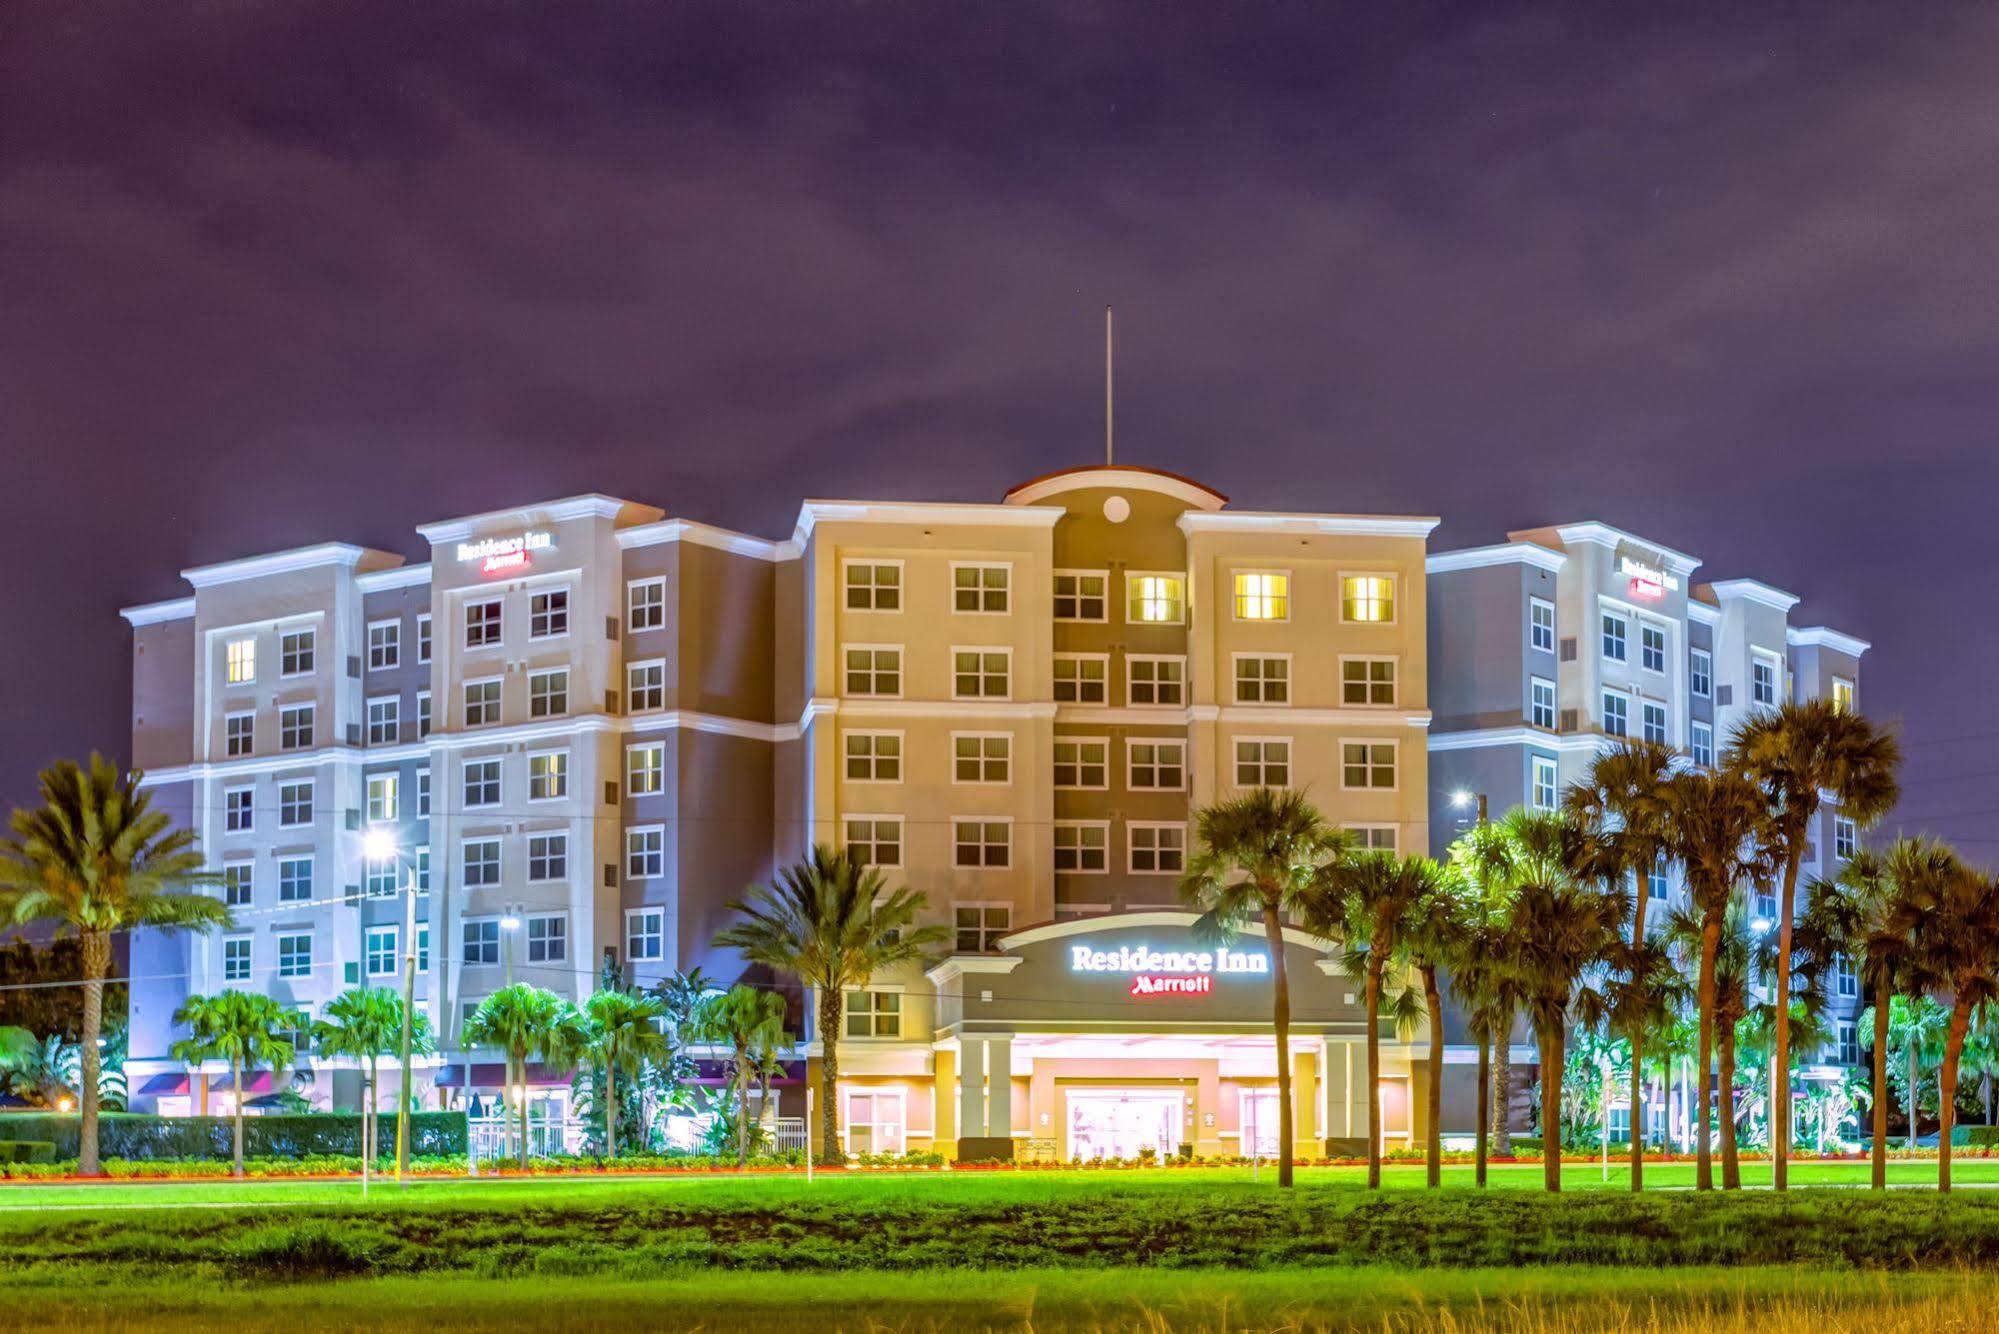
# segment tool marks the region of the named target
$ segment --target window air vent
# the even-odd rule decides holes
[[[1579,710],[1572,708],[1560,710],[1559,720],[1560,724],[1559,731],[1564,734],[1568,734],[1576,732],[1579,726]]]
[[[615,690],[608,690],[605,694],[605,713],[614,715],[619,712],[619,693]]]
[[[361,729],[358,723],[348,723],[346,727],[346,744],[350,746],[359,746],[361,742]]]
[[[619,639],[620,623],[618,617],[606,617],[606,638],[614,643]]]
[[[605,888],[616,888],[618,884],[617,866],[613,863],[606,863],[603,867],[603,884]]]
[[[1714,689],[1715,702],[1717,706],[1727,706],[1732,705],[1732,685],[1717,685]]]
[[[346,660],[347,676],[351,679],[360,679],[362,674],[361,667],[361,658],[357,655],[349,655]]]
[[[1563,662],[1576,661],[1578,654],[1577,641],[1574,636],[1562,638],[1559,642],[1559,660]]]
[[[349,985],[359,984],[359,963],[354,961],[347,961],[344,966],[345,982]]]
[[[350,808],[345,811],[345,828],[350,831],[358,831],[361,825],[360,810]]]
[[[605,795],[604,801],[607,805],[616,806],[619,802],[619,784],[614,781],[606,781],[604,785]]]

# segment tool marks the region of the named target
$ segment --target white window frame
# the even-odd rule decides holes
[[[1391,709],[1400,706],[1400,655],[1363,655],[1343,654],[1338,657],[1340,694],[1339,703],[1342,708],[1371,708]],[[1384,702],[1377,702],[1371,699],[1356,703],[1347,698],[1346,668],[1349,663],[1377,664],[1386,662],[1393,669],[1388,683],[1390,698]],[[1366,687],[1366,693],[1371,697],[1376,683],[1370,678],[1361,683]]]
[[[567,963],[570,959],[568,924],[569,920],[567,912],[531,912],[523,917],[522,928],[523,955],[528,965],[541,966]],[[535,958],[534,926],[541,924],[546,928],[547,923],[556,923],[559,928],[554,937],[560,947],[559,952],[551,955],[548,950],[549,936],[545,928],[542,943],[542,957]]]
[[[421,613],[416,618],[417,656],[416,660],[419,665],[431,663],[433,653],[433,616],[429,613]]]
[[[1342,570],[1338,572],[1339,623],[1343,625],[1381,627],[1391,627],[1399,624],[1402,601],[1400,594],[1401,578],[1397,572],[1380,570]],[[1383,579],[1387,581],[1390,616],[1383,619],[1364,619],[1348,616],[1348,580],[1361,578]]]
[[[468,651],[479,651],[503,646],[505,624],[504,597],[492,595],[466,599],[463,608],[464,633],[462,637],[463,647]],[[473,638],[473,623],[472,612],[475,607],[496,609],[491,618],[482,617],[481,637],[476,643]],[[494,632],[490,638],[484,637],[488,628]]]
[[[1712,697],[1713,675],[1713,656],[1710,648],[1692,647],[1689,654],[1689,689],[1693,698],[1708,699]]]
[[[1600,613],[1599,636],[1599,655],[1603,661],[1629,665],[1630,629],[1631,613],[1621,608],[1601,608]],[[1620,633],[1612,634],[1613,626],[1617,627]],[[1618,651],[1612,652],[1613,640]]]
[[[470,968],[499,967],[505,955],[504,933],[498,916],[491,914],[464,915],[460,920],[460,945],[462,966]],[[479,957],[474,958],[474,942],[468,938],[468,929],[477,929],[477,953]],[[491,958],[486,957],[489,945],[491,949]],[[487,930],[490,926],[490,941]]]
[[[1399,826],[1387,823],[1350,823],[1342,826],[1345,831],[1351,834],[1368,836],[1359,845],[1359,850],[1367,852],[1385,852],[1391,855],[1400,855],[1400,833]],[[1378,846],[1379,840],[1374,836],[1388,834],[1387,847]]]
[[[314,956],[316,951],[315,932],[310,928],[285,928],[275,934],[275,945],[277,961],[276,977],[290,979],[310,977],[314,970]],[[302,967],[286,959],[286,942],[302,939],[305,943]]]
[[[401,621],[400,616],[370,620],[366,627],[367,671],[373,672],[394,670],[400,666],[400,637]],[[377,631],[388,631],[382,644],[376,644]],[[382,659],[378,661],[378,650]]]
[[[1670,710],[1667,704],[1663,701],[1640,696],[1640,740],[1662,744],[1670,744],[1671,729],[1670,724]],[[1659,722],[1654,735],[1651,727],[1651,720],[1655,713]]]
[[[504,799],[504,757],[500,755],[467,756],[461,761],[460,774],[461,808],[465,810],[481,810],[499,806]],[[487,765],[492,766],[494,795],[491,800],[471,801],[472,771],[474,766],[480,766],[481,778],[478,783],[483,790],[486,786],[483,775]]]
[[[1400,791],[1400,744],[1392,739],[1373,737],[1342,737],[1339,741],[1340,786],[1342,791],[1358,791],[1382,793],[1392,793]],[[1346,748],[1351,745],[1363,745],[1369,747],[1366,765],[1371,782],[1362,786],[1350,785],[1347,780]],[[1375,766],[1372,748],[1386,746],[1392,757],[1391,766],[1394,782],[1387,786],[1374,785],[1371,780]]]
[[[1258,568],[1230,570],[1230,604],[1233,621],[1251,624],[1282,624],[1291,621],[1292,585],[1292,571],[1287,568]],[[1241,584],[1246,579],[1281,580],[1281,588],[1259,592],[1246,592]],[[1245,603],[1281,606],[1281,614],[1259,615],[1244,615]]]
[[[504,676],[488,676],[463,680],[460,695],[462,722],[465,727],[482,727],[499,725],[504,719]],[[495,715],[490,721],[473,722],[470,693],[475,687],[482,688],[493,685],[497,693],[491,702]],[[484,710],[482,701],[482,715]]]
[[[222,937],[222,948],[219,954],[221,977],[224,982],[249,982],[252,978],[254,967],[254,936],[249,933],[233,933]],[[231,946],[240,946],[242,956],[239,972],[231,957]]]
[[[314,749],[317,744],[317,713],[315,700],[281,705],[278,710],[278,749],[282,752],[296,752]],[[304,740],[287,742],[288,732],[295,737],[299,730],[296,719],[303,718]]]
[[[1058,672],[1051,677],[1055,703],[1086,707],[1108,706],[1110,699],[1110,655],[1106,653],[1082,653],[1060,652],[1052,655],[1052,663],[1055,668],[1071,663],[1081,666],[1093,662],[1101,667],[1101,675],[1096,682],[1101,692],[1101,698],[1092,700],[1081,698],[1081,688],[1085,680],[1080,673],[1071,679],[1077,689],[1077,699],[1063,699],[1059,693],[1065,680]]]
[[[299,680],[317,675],[317,630],[315,626],[295,626],[279,629],[277,636],[280,672],[279,679]],[[306,658],[309,665],[292,670],[285,670],[285,642],[286,638],[297,638],[304,642],[289,656]]]
[[[1176,710],[1187,708],[1188,685],[1187,657],[1183,654],[1126,654],[1125,693],[1127,706],[1136,709]],[[1133,698],[1133,665],[1140,664],[1176,664],[1180,670],[1177,686],[1180,699],[1174,703],[1161,703],[1156,700],[1159,684],[1156,674],[1151,684],[1155,695],[1155,702],[1139,703]]]
[[[1857,712],[1857,682],[1851,678],[1840,676],[1833,676],[1829,696],[1836,709],[1851,714]]]
[[[400,818],[400,772],[395,769],[367,774],[364,779],[364,817],[369,824],[395,821]]]
[[[1010,871],[1014,869],[1018,860],[1013,857],[1014,845],[1014,818],[1009,815],[992,815],[961,813],[951,816],[952,855],[951,866],[957,872],[977,872]],[[978,845],[981,850],[980,860],[975,864],[966,864],[958,859],[959,849],[964,845],[959,835],[960,827],[967,825],[981,826]],[[985,826],[1000,825],[1006,830],[1005,861],[996,865],[989,860],[989,849],[996,846],[985,839]]]
[[[254,900],[255,876],[255,859],[248,856],[235,856],[224,860],[220,869],[223,880],[220,886],[223,903],[229,907],[250,907]],[[237,872],[245,873],[240,885],[242,892],[240,900],[233,896],[238,884],[234,877]]]
[[[1004,731],[954,731],[949,734],[950,748],[951,780],[953,786],[1009,786],[1012,782],[1012,749],[1013,733]],[[975,779],[960,778],[958,770],[958,743],[962,740],[976,740],[981,743],[978,764],[980,777]],[[1005,776],[998,778],[985,778],[989,761],[984,744],[988,740],[1001,740],[1005,742]]]
[[[504,883],[504,869],[505,863],[503,841],[498,835],[480,835],[460,838],[460,849],[461,883],[468,889],[498,887]],[[495,850],[492,860],[493,878],[489,880],[482,878],[475,882],[470,875],[472,860],[470,854],[472,848],[490,846]],[[481,861],[482,869],[486,861],[482,857]]]
[[[1530,726],[1551,731],[1559,727],[1559,697],[1556,682],[1548,678],[1537,676],[1529,676],[1528,722]],[[1546,722],[1542,721],[1544,697]]]
[[[1601,692],[1602,720],[1603,731],[1605,735],[1627,739],[1631,736],[1629,713],[1630,695],[1628,691],[1604,686]],[[1622,730],[1612,730],[1612,711],[1611,705],[1614,700],[1618,705],[1618,720]]]
[[[248,784],[223,788],[224,833],[255,832],[255,789]],[[237,797],[246,797],[249,799],[238,804]]]
[[[532,670],[528,673],[529,718],[533,719],[565,717],[569,712],[569,681],[570,671],[566,665]],[[545,700],[551,698],[554,692],[544,688],[537,692],[537,686],[544,686],[552,678],[560,678],[560,709],[552,709],[544,707],[538,709],[537,693]]]
[[[1011,701],[1013,697],[1012,685],[1014,680],[1014,651],[1011,645],[951,645],[949,664],[952,700],[965,701]],[[959,687],[958,655],[968,653],[980,655],[976,674],[980,683],[980,691],[975,694],[962,694]],[[987,693],[984,687],[988,674],[985,659],[992,654],[1004,655],[1005,663],[1005,690],[998,694]]]
[[[907,606],[908,582],[904,559],[898,558],[878,558],[856,556],[843,558],[840,565],[839,606],[843,612],[865,612],[888,615],[899,615]],[[851,586],[847,572],[856,566],[877,567],[890,566],[897,571],[895,587],[897,605],[887,609],[875,605],[881,585],[871,582],[866,585],[870,593],[869,605],[865,607],[854,607],[848,598]]]
[[[1294,700],[1296,678],[1293,669],[1293,654],[1286,652],[1239,652],[1230,653],[1231,665],[1229,703],[1239,707],[1290,708]],[[1276,661],[1283,662],[1284,699],[1274,701],[1264,697],[1271,679],[1263,676],[1260,669],[1256,680],[1259,698],[1246,700],[1241,697],[1242,665],[1246,660],[1261,664]]]
[[[568,800],[570,785],[570,750],[566,746],[528,751],[525,756],[527,775],[527,798],[529,802],[539,804]],[[559,780],[561,789],[551,795],[535,796],[535,760],[559,757],[559,763],[552,772]]]
[[[626,881],[663,879],[666,873],[664,832],[666,828],[662,822],[642,825],[628,826],[624,832],[622,865]],[[635,840],[648,840],[655,836],[658,841],[656,848],[634,847]],[[634,870],[634,856],[644,859],[639,865],[651,868]]]
[[[1126,873],[1130,875],[1151,876],[1178,876],[1184,870],[1188,848],[1187,823],[1179,821],[1126,821],[1127,848]],[[1137,855],[1140,850],[1136,835],[1140,830],[1155,832],[1169,830],[1177,831],[1181,837],[1177,852],[1180,865],[1175,867],[1141,869],[1137,864]],[[1155,861],[1162,850],[1156,841],[1152,849]]]
[[[243,710],[224,713],[224,758],[238,758],[253,755],[255,750],[255,722],[256,714],[254,710]],[[236,745],[238,738],[233,729],[235,724],[246,722],[249,724],[240,737],[244,744],[240,750]]]
[[[256,680],[257,641],[254,635],[232,637],[224,641],[224,686],[237,686],[254,684]]]
[[[416,714],[418,739],[426,738],[431,734],[433,721],[432,706],[432,692],[427,689],[416,692]]]
[[[395,924],[379,924],[364,927],[363,958],[363,975],[369,977],[390,976],[397,972],[401,954],[400,927]],[[379,943],[385,936],[387,940],[387,967],[381,968],[374,967],[378,957]]]
[[[400,709],[400,695],[390,694],[367,698],[365,705],[366,717],[365,730],[366,744],[371,745],[391,745],[399,743],[401,722]],[[385,718],[377,719],[377,709],[387,705],[388,712]],[[378,730],[378,723],[386,729]]]
[[[1063,568],[1052,571],[1051,588],[1051,617],[1055,622],[1068,624],[1103,624],[1108,622],[1110,571],[1106,569]],[[1074,616],[1064,616],[1055,610],[1055,600],[1059,595],[1054,582],[1066,577],[1079,579],[1093,577],[1102,579],[1102,591],[1100,599],[1104,613],[1096,617]],[[1080,584],[1074,597],[1079,607],[1087,595],[1081,592]]]
[[[1529,808],[1541,812],[1556,810],[1560,805],[1560,782],[1558,761],[1551,757],[1535,754],[1529,754]],[[1544,774],[1546,778],[1545,787],[1550,796],[1545,805],[1541,799]]]
[[[1780,705],[1783,697],[1784,665],[1781,656],[1764,650],[1757,649],[1751,651],[1751,669],[1749,681],[1750,707],[1755,708],[1774,708]],[[1757,698],[1756,667],[1760,664],[1770,667],[1771,699],[1765,700]]]
[[[1831,818],[1832,830],[1832,849],[1834,858],[1841,861],[1851,860],[1857,853],[1859,848],[1857,820],[1834,813]]]
[[[278,810],[277,827],[281,829],[309,828],[317,821],[316,779],[311,777],[282,779],[277,785]],[[304,806],[306,814],[304,819],[287,819],[287,805],[297,806],[296,799],[287,799],[287,791],[303,787],[305,794]]]
[[[659,741],[629,743],[625,748],[625,762],[624,771],[625,793],[628,797],[658,795],[664,792],[665,769],[664,764],[664,743]],[[641,789],[633,781],[634,768],[633,761],[634,756],[648,752],[656,758],[651,767],[653,782],[651,786]]]
[[[293,853],[277,856],[276,861],[276,902],[281,903],[310,903],[315,900],[317,884],[316,867],[316,857],[310,853]],[[288,894],[286,884],[288,877],[295,885],[300,877],[292,868],[303,867],[304,896]]]
[[[1051,845],[1051,868],[1056,875],[1109,875],[1111,856],[1110,825],[1109,820],[1058,820],[1053,823],[1054,836]],[[1066,867],[1059,865],[1061,850],[1059,835],[1065,831],[1077,831],[1091,829],[1100,832],[1102,840],[1100,850],[1102,865],[1094,869],[1082,866]],[[1075,850],[1079,855],[1084,850],[1079,844]],[[973,906],[968,903],[960,903],[953,906]]]
[[[1712,723],[1697,719],[1691,721],[1689,735],[1689,754],[1694,763],[1703,767],[1712,768],[1715,761]],[[1706,736],[1704,746],[1701,737],[1704,732]],[[1705,758],[1701,755],[1704,748],[1706,753]]]
[[[1177,737],[1158,737],[1126,735],[1125,740],[1126,764],[1126,788],[1132,791],[1185,791],[1187,783],[1187,740]],[[1180,774],[1180,783],[1170,786],[1141,783],[1138,779],[1135,749],[1140,746],[1155,747],[1155,756],[1151,767],[1155,774],[1163,767],[1177,768]],[[1169,746],[1178,749],[1179,757],[1177,764],[1166,766],[1160,764],[1156,752],[1158,748]]]
[[[665,627],[665,576],[650,576],[627,580],[626,588],[626,628],[628,633],[640,633]],[[651,592],[657,590],[657,601],[648,601],[644,607],[639,606],[638,595],[642,592]],[[650,616],[656,614],[656,619],[650,619],[644,624],[640,624],[639,613],[642,609]]]
[[[1012,919],[1014,905],[1006,900],[985,899],[965,900],[961,899],[951,902],[952,916],[953,952],[958,954],[973,953],[991,953],[996,947],[998,938],[1014,930]],[[967,930],[975,931],[978,938],[978,948],[971,950],[964,949],[957,939],[958,934]],[[1006,923],[996,928],[986,922],[985,913],[996,909],[1006,912]],[[962,911],[977,912],[979,920],[975,926],[969,928],[958,922],[958,914]]]
[[[1050,738],[1051,780],[1056,791],[1106,791],[1109,787],[1109,779],[1113,766],[1113,747],[1111,738],[1106,735],[1079,735],[1057,734]],[[1103,780],[1096,784],[1075,783],[1069,784],[1054,781],[1054,771],[1060,762],[1055,756],[1061,745],[1098,745],[1103,748],[1101,766]],[[1079,755],[1075,765],[1079,777],[1086,766]]]
[[[529,643],[545,643],[566,638],[570,632],[572,612],[570,588],[566,583],[553,586],[528,589],[528,607]],[[560,616],[562,628],[558,630],[548,630],[538,633],[535,628],[535,604],[538,599],[553,599],[558,597],[562,600],[559,612],[551,605],[546,605],[540,615],[551,623],[556,616]]]
[[[866,846],[868,865],[889,869],[898,869],[905,865],[907,852],[905,816],[898,814],[847,812],[841,816],[842,847]],[[883,826],[893,827],[894,860],[883,860],[880,855],[880,849],[891,841],[879,837]],[[860,840],[853,839],[854,826],[863,823],[868,826],[868,837]]]
[[[1125,624],[1146,626],[1184,625],[1189,617],[1190,584],[1185,571],[1151,570],[1126,571],[1124,594],[1121,608]],[[1158,598],[1141,598],[1138,589],[1138,581],[1147,579],[1167,579],[1176,582],[1178,590],[1178,615],[1171,618],[1150,618],[1132,615],[1134,603],[1156,601]]]
[[[966,560],[949,562],[949,585],[952,614],[964,616],[1005,616],[1012,615],[1013,565],[1011,561],[982,561]],[[978,609],[968,610],[958,607],[958,575],[960,570],[976,570],[981,572],[977,590],[978,600],[982,605]],[[983,572],[995,569],[1005,571],[1004,596],[1005,606],[997,611],[985,609],[986,591]]]
[[[841,732],[840,772],[844,781],[874,784],[901,784],[906,770],[907,745],[905,732],[894,729],[849,729]],[[895,770],[893,777],[881,777],[881,770],[886,761],[878,752],[879,742],[891,738],[895,744],[895,753],[892,759]],[[854,740],[867,743],[861,757],[865,762],[867,772],[859,777],[852,772],[853,762],[857,757],[850,745]]]
[[[627,662],[624,677],[626,696],[626,712],[633,714],[663,711],[666,706],[666,660],[663,656]],[[639,673],[649,673],[655,669],[659,674],[656,688],[648,684],[645,688],[649,700],[656,690],[657,702],[640,703]]]
[[[662,963],[666,961],[665,946],[665,910],[657,906],[642,906],[625,910],[623,943],[627,961],[633,963]],[[652,942],[650,950],[642,954],[633,948],[634,942],[648,939]],[[635,919],[644,929],[634,930]]]
[[[527,882],[531,884],[554,884],[567,882],[570,877],[570,850],[567,830],[536,829],[526,832],[525,868]],[[559,852],[561,874],[536,874],[536,860],[544,862],[544,871],[548,869],[547,864],[556,861]],[[535,848],[537,839],[545,842],[538,857]],[[560,849],[548,846],[546,840],[557,840]]]
[[[840,692],[843,697],[866,699],[903,699],[907,683],[908,663],[904,645],[897,643],[846,643],[841,646],[838,667]],[[870,654],[867,676],[870,686],[874,685],[883,672],[876,661],[876,655],[892,652],[895,656],[894,674],[897,687],[892,691],[870,690],[857,692],[850,687],[853,670],[848,660],[848,654],[864,651]]]
[[[870,980],[865,985],[844,989],[840,1041],[897,1041],[903,1037],[907,1008],[902,1004],[906,994],[903,985],[879,983]],[[894,1014],[894,1032],[878,1032],[879,1021],[886,1013],[876,1007],[874,997],[893,996],[897,998]],[[848,1031],[853,1019],[867,1017],[870,1031],[865,1034],[854,1034]],[[869,998],[865,1006],[856,1004],[856,996]],[[854,1089],[850,1093],[864,1090]]]
[[[1275,790],[1287,790],[1293,786],[1296,769],[1295,741],[1291,736],[1238,735],[1228,738],[1230,786],[1248,789],[1266,787]],[[1246,743],[1260,747],[1255,765],[1260,780],[1250,784],[1242,781],[1242,760],[1238,747]],[[1271,763],[1265,748],[1280,744],[1284,749],[1283,765],[1285,781],[1276,783],[1266,781]]]
[[[1638,624],[1638,635],[1640,652],[1639,661],[1641,670],[1661,675],[1665,674],[1670,658],[1671,635],[1668,626],[1649,617],[1636,617]],[[1657,666],[1653,666],[1646,660],[1648,651],[1646,641],[1647,635],[1656,635],[1658,639]]]
[[[1530,595],[1528,616],[1529,650],[1556,653],[1558,646],[1557,621],[1555,603],[1549,599]],[[1545,610],[1546,615],[1545,625],[1538,620],[1536,613]],[[1547,641],[1542,644],[1543,630]]]

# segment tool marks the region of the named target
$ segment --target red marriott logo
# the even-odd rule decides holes
[[[1214,978],[1210,974],[1199,974],[1188,976],[1139,974],[1132,978],[1128,993],[1134,997],[1147,997],[1165,995],[1205,996],[1213,994]]]

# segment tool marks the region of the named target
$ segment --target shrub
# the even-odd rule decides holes
[[[56,1144],[48,1141],[10,1141],[0,1140],[0,1163],[11,1164],[52,1164],[56,1158]]]
[[[373,1248],[349,1229],[339,1228],[317,1220],[253,1231],[236,1244],[228,1258],[229,1267],[241,1277],[297,1280],[351,1276],[372,1272],[375,1266]]]
[[[167,1117],[109,1112],[100,1117],[99,1150],[108,1159],[228,1160],[233,1156],[233,1119],[228,1117]],[[331,1154],[359,1155],[362,1117],[354,1112],[247,1116],[244,1121],[245,1157],[287,1158]],[[75,1114],[27,1113],[6,1115],[0,1125],[10,1139],[51,1142],[57,1158],[74,1158],[78,1155],[80,1117]],[[467,1119],[463,1112],[414,1112],[411,1117],[411,1153],[417,1156],[463,1155],[467,1150]],[[393,1117],[384,1116],[385,1134],[392,1134]]]

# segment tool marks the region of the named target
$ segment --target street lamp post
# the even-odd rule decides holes
[[[396,1120],[396,1179],[399,1186],[407,1186],[410,1143],[414,997],[417,962],[417,924],[416,901],[418,890],[413,859],[406,857],[399,848],[393,832],[387,829],[370,829],[364,838],[364,851],[373,860],[395,859],[400,873],[405,862],[409,863],[407,876],[402,877],[405,917],[403,929],[403,985],[399,1054],[400,1076]]]

